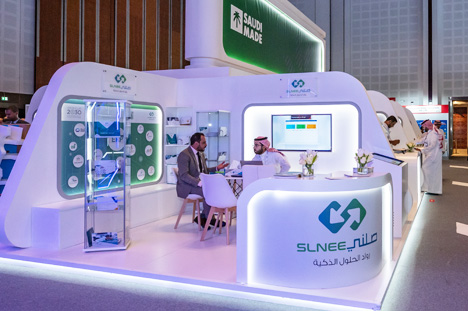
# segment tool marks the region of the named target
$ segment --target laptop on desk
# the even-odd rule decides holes
[[[241,163],[241,167],[243,167],[245,165],[263,165],[263,162],[261,161],[247,161],[241,160],[240,163]]]

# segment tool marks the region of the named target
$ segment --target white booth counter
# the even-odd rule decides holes
[[[407,152],[403,154],[395,154],[398,159],[408,163],[408,187],[412,196],[413,200],[413,206],[415,203],[418,208],[421,201],[422,195],[421,188],[423,180],[422,168],[422,156],[420,152],[414,151],[416,152]]]
[[[374,278],[391,259],[392,245],[392,179],[390,173],[375,173],[368,177],[349,177],[335,173],[331,175],[319,175],[310,179],[290,178],[272,178],[259,180],[249,185],[239,197],[237,209],[237,282],[250,285],[276,286],[305,289],[342,287],[357,284]]]

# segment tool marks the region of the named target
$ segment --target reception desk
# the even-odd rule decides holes
[[[318,288],[333,288],[347,286],[366,281],[376,276],[391,258],[392,246],[392,186],[391,175],[387,173],[375,173],[368,177],[349,178],[339,174],[316,176],[310,179],[292,178],[273,178],[258,180],[247,187],[239,197],[237,211],[237,279],[238,283],[309,289]]]

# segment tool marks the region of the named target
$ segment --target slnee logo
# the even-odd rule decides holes
[[[298,88],[296,87],[302,88],[305,84],[305,83],[301,78],[298,82],[298,80],[294,80],[291,84],[294,88]]]
[[[126,77],[124,75],[120,75],[118,73],[114,78],[117,83],[120,83],[124,84],[126,81]]]
[[[353,199],[341,214],[338,214],[338,210],[339,210],[341,206],[338,202],[334,201],[330,203],[327,207],[319,216],[319,221],[334,234],[340,231],[342,227],[346,224],[353,214],[353,219],[358,219],[360,221],[354,220],[350,226],[352,230],[357,230],[361,224],[366,215],[366,210],[362,205],[357,199]]]

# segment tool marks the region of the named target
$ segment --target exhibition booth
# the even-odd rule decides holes
[[[250,65],[241,68],[243,57],[225,45],[224,56],[210,55],[220,49],[204,50],[208,45],[188,43],[187,57],[193,60],[190,69],[142,72],[95,63],[76,63],[65,65],[54,74],[48,86],[37,95],[31,117],[33,122],[0,199],[0,256],[11,258],[142,277],[189,285],[196,291],[211,291],[216,294],[267,300],[271,297],[288,298],[283,303],[298,301],[315,302],[328,309],[333,304],[370,309],[380,308],[406,238],[410,224],[405,221],[413,203],[408,188],[408,161],[396,156],[383,131],[376,112],[379,99],[374,100],[356,78],[342,72],[306,72],[254,75],[250,73],[270,73],[274,68],[262,70]],[[201,241],[197,224],[190,224],[191,212],[184,214],[178,228],[173,228],[183,200],[177,197],[174,172],[177,155],[189,145],[189,136],[195,132],[204,132],[208,143],[205,153],[209,167],[225,161],[233,163],[254,158],[252,147],[255,136],[268,136],[273,147],[284,153],[291,166],[290,173],[254,181],[241,192],[237,200],[237,215],[233,222],[231,244],[226,246],[224,236],[211,235],[206,241]],[[87,253],[98,232],[107,232],[110,240],[125,244],[122,251]],[[208,1],[214,6],[200,13],[215,16],[215,22],[223,23],[222,15],[245,11],[249,7],[237,8],[230,2]],[[302,177],[299,155],[307,149],[315,149],[318,153],[313,176]],[[243,38],[253,44],[267,42],[268,34],[257,21]],[[360,148],[374,155],[367,174],[358,174],[355,156]],[[321,56],[312,60],[309,71],[323,71],[323,45],[319,44],[323,38],[314,38],[311,50]],[[231,67],[210,67],[229,55]],[[210,40],[219,41],[227,37],[216,27],[216,36],[205,35]],[[292,8],[278,5],[262,8],[275,12]],[[188,14],[187,23],[198,23],[205,19]],[[402,114],[385,102],[381,111]],[[198,24],[189,31],[209,31]],[[194,9],[195,1],[187,1],[188,12]],[[122,187],[128,195],[113,195]],[[410,137],[399,124],[400,134]],[[237,32],[229,22],[226,28]],[[105,191],[97,191],[104,183]]]
[[[2,243],[26,249],[22,251],[5,248],[7,256],[39,253],[42,261],[51,253],[51,262],[56,262],[62,252],[81,251],[84,241],[84,215],[82,169],[84,103],[93,98],[103,98],[110,90],[100,86],[109,76],[124,75],[135,80],[124,96],[132,95],[132,148],[132,185],[130,203],[130,227],[137,231],[143,228],[152,228],[154,223],[175,221],[181,202],[175,192],[175,185],[165,183],[166,171],[163,156],[182,146],[167,146],[166,135],[172,128],[165,115],[181,110],[179,117],[191,117],[192,122],[180,130],[193,129],[197,114],[230,112],[230,123],[225,123],[230,161],[252,158],[253,137],[272,134],[275,116],[317,116],[317,127],[325,127],[328,137],[318,155],[315,178],[277,178],[255,181],[239,196],[238,213],[235,223],[237,234],[235,250],[231,250],[230,279],[214,282],[216,286],[234,285],[265,293],[295,297],[299,290],[301,299],[362,306],[380,305],[396,262],[391,251],[401,248],[403,239],[392,239],[392,207],[395,214],[396,205],[392,198],[392,192],[402,188],[403,175],[397,180],[395,171],[404,171],[406,164],[395,158],[365,90],[357,79],[340,72],[244,76],[227,76],[224,69],[188,69],[219,76],[194,79],[178,79],[91,63],[78,63],[65,66],[58,71],[47,88],[13,172],[15,177],[9,180],[1,200],[8,208],[2,210]],[[354,155],[359,147],[374,152],[374,174],[369,177],[353,177],[353,170],[356,166]],[[324,275],[313,282],[297,283],[298,272],[276,275],[271,271],[279,269],[284,261],[297,260],[296,269],[304,265],[313,276],[318,268]],[[291,165],[291,171],[300,171],[299,151],[284,151]],[[75,256],[59,264],[87,265],[86,257]],[[374,290],[361,297],[355,290],[367,282],[373,283]],[[166,277],[176,277],[179,281],[192,283],[197,281],[180,272]],[[299,80],[309,87],[300,93],[294,93],[292,83]],[[94,265],[101,255],[106,271],[109,254],[93,254]],[[368,272],[351,274],[345,281],[341,275],[348,269]],[[171,226],[164,229],[162,235],[173,234],[176,240],[180,238]],[[333,233],[330,225],[342,222],[339,234]],[[207,129],[207,137],[221,139],[208,133],[219,133],[219,129]],[[131,243],[151,243],[160,239],[153,237],[149,241],[135,240]],[[215,154],[222,155],[223,144],[219,141]],[[191,234],[197,236],[198,228],[193,224]],[[48,183],[37,183],[38,175]],[[135,271],[123,265],[117,269]],[[284,247],[271,247],[281,241]],[[225,239],[214,236],[212,242]],[[317,226],[310,226],[310,221],[317,222]],[[131,244],[126,253],[133,253]],[[195,238],[192,243],[204,243]],[[150,249],[159,248],[156,242]],[[160,277],[160,272],[151,277]]]

